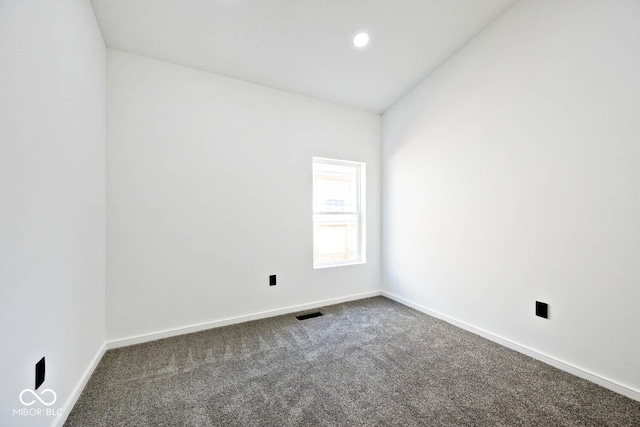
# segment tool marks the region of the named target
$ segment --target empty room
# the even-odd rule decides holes
[[[0,426],[640,426],[640,0],[0,0]]]

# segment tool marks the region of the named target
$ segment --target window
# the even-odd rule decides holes
[[[313,262],[314,268],[320,268],[361,263],[365,263],[365,164],[363,163],[313,157]]]

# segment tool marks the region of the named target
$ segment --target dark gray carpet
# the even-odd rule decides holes
[[[322,308],[324,316],[301,321],[290,315],[250,322],[108,351],[104,356],[67,420],[67,426],[465,426],[640,426],[640,403],[610,391],[382,297],[378,297]]]

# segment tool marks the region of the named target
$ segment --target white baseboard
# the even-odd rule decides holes
[[[200,331],[235,324],[297,312],[366,298],[383,295],[381,291],[372,291],[353,295],[289,307],[230,318],[223,319],[205,323],[147,334],[140,335],[128,338],[110,341],[106,343],[106,348],[111,349],[133,345]]]
[[[106,344],[103,344],[94,357],[92,361],[85,371],[80,381],[76,386],[64,405],[62,414],[55,418],[52,425],[54,427],[62,427],[66,421],[71,411],[75,405],[85,387],[98,364],[102,358],[106,350]]]
[[[640,402],[640,391],[635,390],[599,375],[577,367],[573,365],[527,347],[466,323],[432,310],[386,291],[382,291],[382,295],[397,302],[439,319],[516,351],[526,355],[547,364],[594,383],[635,400]]]

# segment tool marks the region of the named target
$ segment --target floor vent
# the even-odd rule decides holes
[[[323,314],[319,312],[315,312],[313,313],[306,314],[304,315],[297,316],[295,317],[299,320],[304,320],[321,316],[323,316]]]

